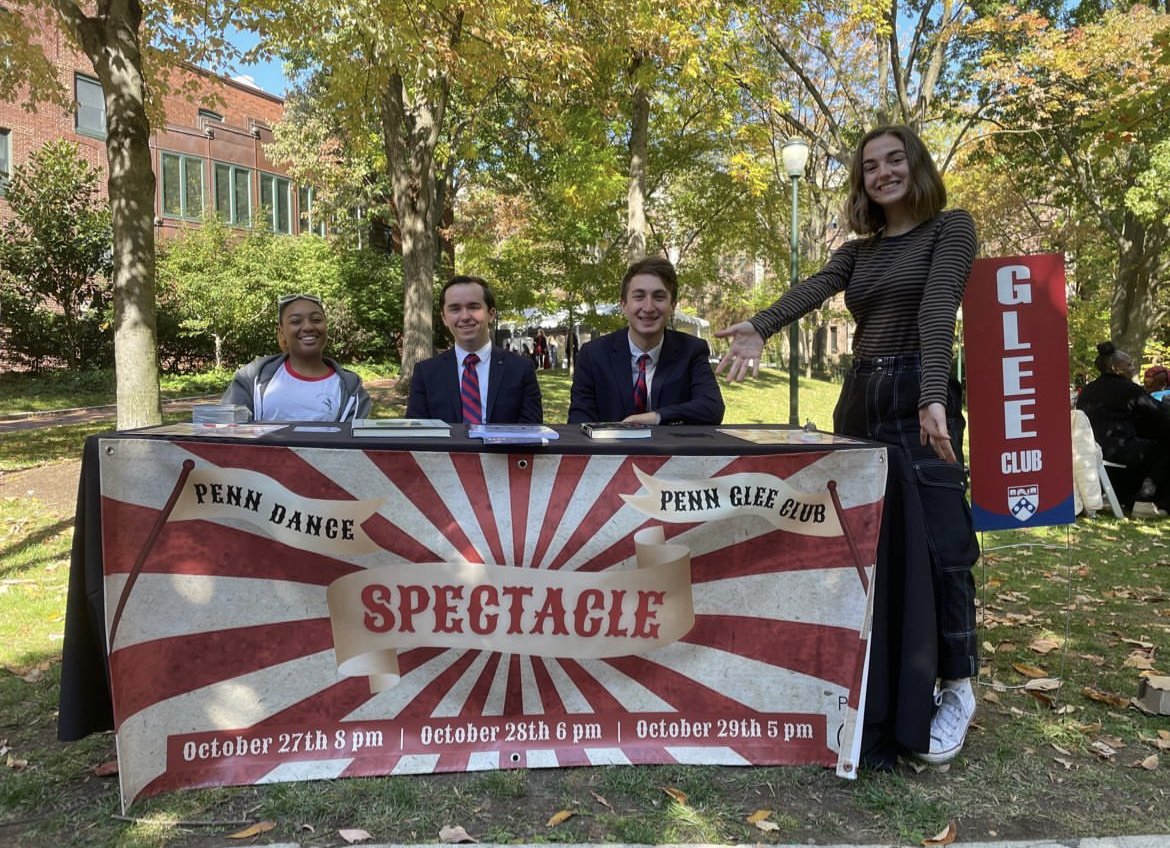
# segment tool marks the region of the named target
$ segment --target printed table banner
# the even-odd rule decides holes
[[[976,260],[963,299],[963,320],[967,369],[967,391],[973,519],[977,530],[993,530],[1064,524],[1074,521],[1067,315],[1063,258],[1060,254],[1039,255]]]
[[[610,764],[821,764],[853,778],[859,758],[873,570],[886,474],[883,448],[745,456],[550,455],[304,448],[121,438],[101,441],[101,478],[107,633],[123,802],[179,788],[377,775]]]

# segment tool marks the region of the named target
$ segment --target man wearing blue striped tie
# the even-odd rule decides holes
[[[594,340],[581,347],[571,389],[569,423],[616,421],[647,424],[721,424],[725,406],[709,360],[709,345],[701,339],[668,328],[677,302],[678,280],[674,266],[664,257],[650,257],[630,265],[623,279],[619,302],[629,326]]]
[[[442,320],[454,339],[454,347],[415,366],[406,413],[409,418],[436,418],[452,423],[510,423],[541,424],[543,416],[542,397],[531,360],[491,344],[491,327],[496,315],[494,294],[484,279],[475,276],[457,275],[444,284],[440,297]]]

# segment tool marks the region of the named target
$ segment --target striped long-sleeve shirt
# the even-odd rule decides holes
[[[951,209],[901,235],[884,238],[877,236],[850,241],[835,251],[823,269],[784,294],[778,301],[749,320],[764,339],[816,308],[839,291],[845,291],[845,302],[857,325],[852,350],[858,358],[917,353],[922,357],[919,408],[934,402],[946,404],[956,317],[977,248],[974,224],[968,212]]]

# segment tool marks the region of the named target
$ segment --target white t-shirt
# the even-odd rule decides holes
[[[269,421],[332,421],[337,419],[341,400],[341,381],[339,375],[333,370],[326,376],[314,378],[297,374],[286,359],[266,386],[263,394],[261,415],[256,420]]]

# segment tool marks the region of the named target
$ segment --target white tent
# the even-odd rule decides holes
[[[691,315],[676,308],[673,316],[672,323],[675,329],[697,336],[703,337],[710,331],[710,322],[697,316]],[[613,315],[620,312],[620,304],[601,304],[596,307],[595,312],[600,315]]]

